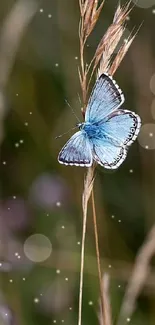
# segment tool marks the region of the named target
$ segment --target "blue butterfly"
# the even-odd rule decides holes
[[[124,102],[124,95],[112,77],[104,73],[98,79],[93,89],[86,109],[85,118],[85,122],[78,124],[79,131],[74,134],[65,145],[60,152],[58,158],[59,163],[67,165],[72,165],[85,167],[89,167],[93,164],[93,160],[102,166],[109,169],[116,169],[122,164],[126,157],[129,146],[131,145],[136,138],[139,132],[141,124],[141,120],[139,116],[133,112],[119,108]]]

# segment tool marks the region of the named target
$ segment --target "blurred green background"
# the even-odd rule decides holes
[[[78,25],[79,21],[78,0],[45,0],[39,3],[25,29],[16,49],[7,81],[4,86],[0,76],[0,99],[3,109],[1,113],[1,163],[0,244],[1,261],[0,266],[0,324],[48,325],[54,323],[72,325],[77,323],[78,313],[78,300],[82,218],[81,201],[85,169],[60,165],[56,159],[61,148],[72,133],[55,140],[55,137],[75,126],[76,120],[70,109],[66,104],[66,98],[82,121],[81,106],[79,101],[80,87],[78,75],[79,57]],[[110,274],[110,295],[113,321],[115,325],[127,281],[130,276],[135,257],[149,230],[154,223],[155,213],[155,156],[154,152],[155,146],[155,34],[155,1],[139,1],[128,18],[124,38],[128,37],[133,28],[137,28],[143,23],[130,49],[117,72],[115,78],[125,94],[125,108],[133,110],[141,116],[143,125],[139,139],[132,146],[124,163],[118,170],[111,172],[98,166],[95,183],[95,196],[99,233],[99,241],[103,272]],[[89,211],[86,244],[83,304],[83,325],[98,324],[99,306],[99,294],[92,213],[90,207]],[[129,323],[137,325],[155,324],[155,283],[154,264],[152,260],[151,273],[137,302],[137,308]],[[98,23],[87,44],[87,61],[91,58],[101,37],[112,21],[118,1],[106,1]],[[6,0],[0,2],[0,26],[2,35],[7,18],[18,1]],[[17,19],[11,27],[11,39],[14,38],[16,28],[21,21]],[[3,39],[0,37],[0,75],[4,66],[1,57]],[[31,0],[26,0],[26,6],[31,6]],[[42,236],[29,237],[38,234]],[[8,59],[12,54],[8,52]]]

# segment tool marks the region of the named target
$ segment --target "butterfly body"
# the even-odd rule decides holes
[[[90,123],[91,122],[84,122],[86,123],[82,123],[81,127],[80,125],[80,130],[84,131],[87,135],[88,139],[90,140],[94,138],[100,138],[102,131],[100,127],[98,125]]]
[[[97,81],[91,95],[86,109],[85,118],[85,122],[77,124],[79,131],[75,133],[62,149],[59,154],[58,158],[58,162],[68,165],[84,166],[87,167],[91,166],[94,160],[103,167],[110,169],[115,169],[119,167],[126,157],[129,145],[131,145],[136,138],[139,132],[141,123],[140,117],[133,112],[119,108],[124,103],[124,96],[116,83],[111,77],[106,74],[102,74]]]

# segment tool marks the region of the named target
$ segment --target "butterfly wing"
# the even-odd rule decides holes
[[[64,146],[60,152],[58,158],[59,163],[61,163],[67,165],[72,165],[84,167],[84,166],[88,167],[92,165],[93,158],[92,156],[91,145],[87,136],[86,132],[82,131],[79,131],[74,134]]]
[[[140,129],[141,122],[139,116],[132,112],[125,110],[117,110],[124,103],[124,96],[116,83],[111,77],[106,74],[102,74],[96,82],[88,103],[85,116],[85,121],[97,126],[101,132],[100,131],[100,136],[96,136],[89,138],[87,132],[81,130],[73,135],[71,138],[62,149],[58,157],[59,162],[68,165],[84,166],[88,167],[92,165],[93,158],[98,163],[106,168],[115,169],[119,167],[126,157],[128,148],[129,146],[136,138]]]
[[[101,125],[99,127],[101,131],[100,135],[101,134],[100,138],[93,138],[93,157],[98,163],[106,168],[111,169],[115,169],[119,167],[122,163],[126,157],[128,148],[133,142],[136,138],[139,132],[141,123],[140,117],[134,113],[126,110],[119,110],[109,117],[110,118]]]
[[[127,153],[127,151],[125,147],[123,146],[121,147],[111,143],[112,142],[105,138],[102,138],[98,139],[94,139],[93,142],[93,159],[99,164],[105,168],[110,169],[116,169],[122,164],[126,157]]]
[[[117,145],[121,146],[126,145],[128,146],[132,144],[135,139],[136,139],[140,129],[141,124],[141,120],[139,116],[133,112],[126,110],[117,110],[119,111],[115,111],[102,125],[99,126],[103,129],[104,134],[114,143]]]
[[[85,121],[88,122],[95,123],[99,123],[105,119],[108,115],[112,113],[122,105],[124,101],[124,96],[122,92],[112,77],[106,74],[102,74],[98,79],[92,91],[92,93],[90,97],[86,111],[85,117]]]

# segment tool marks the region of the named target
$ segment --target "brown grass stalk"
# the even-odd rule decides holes
[[[99,0],[79,0],[81,18],[79,26],[80,50],[80,61],[81,65],[79,71],[79,75],[82,93],[83,105],[82,111],[84,115],[87,104],[90,83],[93,75],[99,65],[99,75],[105,72],[110,72],[113,74],[117,69],[131,44],[133,39],[127,40],[122,46],[116,57],[115,61],[111,62],[111,57],[123,34],[124,30],[124,25],[127,17],[131,10],[129,7],[130,1],[123,8],[119,5],[114,16],[113,22],[104,35],[99,43],[93,58],[88,66],[85,63],[84,57],[85,51],[85,45],[90,34],[94,28],[104,4],[103,0],[99,6]],[[93,189],[94,177],[94,173],[96,166],[94,163],[93,166],[88,169],[85,179],[83,195],[83,232],[82,236],[81,259],[80,284],[79,301],[79,310],[78,325],[81,325],[82,305],[83,276],[84,266],[84,251],[86,230],[87,214],[88,202]],[[99,248],[98,240],[97,221],[94,197],[92,192],[92,200],[93,216],[96,250],[97,260],[101,299],[102,320],[102,324],[106,325],[110,325],[110,320],[109,322],[107,316],[106,294],[102,285],[102,283]]]
[[[95,204],[94,193],[93,187],[92,186],[92,191],[91,195],[92,205],[93,216],[94,230],[95,238],[96,252],[97,262],[98,270],[99,282],[100,288],[101,306],[101,315],[102,315],[101,319],[102,319],[101,323],[109,325],[106,322],[106,310],[105,305],[106,307],[105,300],[104,289],[102,289],[102,277],[101,268],[100,259],[99,244],[98,237],[97,220]]]
[[[84,261],[85,243],[86,228],[87,220],[87,211],[88,203],[91,193],[93,187],[94,177],[94,167],[93,167],[88,168],[88,169],[84,184],[84,189],[82,199],[83,217],[83,229],[82,234],[81,257],[81,261],[80,280],[79,299],[79,308],[78,325],[81,325],[82,315],[82,304],[83,286],[83,281],[84,265]]]
[[[109,68],[109,73],[110,75],[114,75],[114,73],[115,73],[117,69],[120,65],[127,52],[133,41],[136,35],[134,35],[134,36],[130,38],[130,36],[126,41],[125,39],[124,43],[119,50],[113,62]]]
[[[135,261],[135,263],[132,274],[129,281],[125,294],[121,308],[121,309],[118,321],[118,325],[121,325],[126,319],[131,317],[135,309],[136,305],[136,301],[141,291],[150,272],[150,263],[151,259],[155,253],[155,224],[150,231],[145,241],[140,249]]]
[[[109,293],[109,276],[106,272],[103,276],[102,283],[103,292],[105,308],[105,323],[103,324],[112,325],[111,312],[110,298]],[[102,323],[102,313],[103,312],[99,313],[99,321],[101,325]]]
[[[105,72],[109,70],[108,69],[110,63],[111,57],[123,34],[125,29],[125,24],[126,18],[129,14],[130,10],[129,11],[129,6],[127,3],[127,6],[123,8],[119,5],[114,16],[113,22],[104,35],[99,44],[95,53],[95,59],[94,68],[95,70],[97,66],[100,61],[100,69]]]
[[[104,0],[102,1],[100,5],[99,4],[99,0],[79,0],[79,4],[81,16],[79,27],[79,31],[80,49],[80,61],[81,69],[79,69],[79,75],[82,93],[83,103],[83,110],[85,110],[87,103],[87,95],[88,91],[87,86],[87,77],[90,66],[87,67],[87,66],[84,61],[84,51],[86,42],[90,34],[94,28],[99,17],[99,16],[104,4]]]

